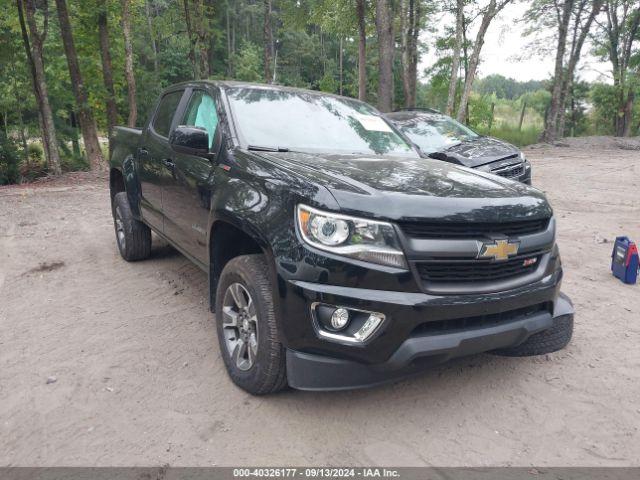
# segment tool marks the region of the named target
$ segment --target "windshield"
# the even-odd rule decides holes
[[[241,141],[250,149],[287,150],[309,152],[360,154],[398,155],[414,157],[418,156],[415,150],[392,129],[373,107],[359,101],[302,91],[288,91],[265,88],[239,87],[228,89],[228,96],[236,127],[239,131]]]
[[[463,125],[451,118],[443,115],[435,115],[428,117],[420,117],[409,123],[401,125],[400,128],[422,151],[428,154],[444,150],[461,142],[472,139],[477,138],[479,135]]]

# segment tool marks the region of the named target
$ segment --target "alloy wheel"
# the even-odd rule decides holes
[[[226,347],[231,358],[239,370],[247,371],[255,364],[258,348],[258,329],[255,305],[251,296],[246,288],[241,283],[233,283],[226,289],[223,301],[222,313],[223,315],[222,324]]]
[[[125,234],[124,225],[119,207],[116,207],[115,212],[115,226],[117,239],[118,243],[123,251],[126,247],[126,238]]]

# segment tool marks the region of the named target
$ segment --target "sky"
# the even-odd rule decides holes
[[[543,80],[551,77],[554,67],[554,53],[541,56],[532,56],[527,52],[532,50],[529,46],[532,38],[521,36],[527,27],[522,22],[518,22],[526,8],[523,4],[509,4],[491,24],[485,38],[485,42],[481,54],[481,62],[479,66],[478,77],[484,77],[491,74],[499,74],[519,81],[534,80]],[[609,82],[610,64],[601,62],[589,53],[589,45],[585,44],[578,69],[580,78],[589,81],[596,81]],[[432,49],[421,57],[420,72],[432,64],[437,58]],[[438,18],[438,30],[442,31],[442,26],[447,24],[455,25],[455,17],[447,14]],[[475,38],[479,21],[476,21],[472,28],[470,37]],[[429,38],[432,34],[424,33],[422,40],[428,44],[432,43]]]

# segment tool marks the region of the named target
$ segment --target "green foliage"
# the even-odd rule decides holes
[[[357,34],[357,20],[353,0],[317,0],[311,9],[311,21],[316,24],[321,26],[326,31],[341,36]]]
[[[271,17],[275,52],[273,63],[277,83],[358,97],[358,26],[354,0],[273,0]],[[130,18],[132,29],[139,126],[145,122],[161,91],[168,86],[194,78],[190,39],[187,33],[184,0],[131,0]],[[203,52],[212,78],[264,82],[264,3],[256,0],[205,1],[205,10],[198,10],[199,0],[186,0],[193,10],[193,28],[203,25],[195,44],[205,46]],[[19,167],[27,179],[46,173],[44,157],[38,146],[39,119],[15,4],[7,1],[0,13],[0,114],[5,138],[25,140],[30,146],[28,163],[16,156]],[[534,142],[543,127],[543,118],[550,101],[547,81],[521,82],[498,74],[476,80],[469,107],[469,123],[479,130],[488,130],[491,117],[491,104],[495,104],[491,134],[518,144]],[[88,168],[79,149],[79,130],[74,118],[75,105],[54,2],[50,0],[48,30],[44,46],[45,71],[64,170]],[[443,12],[451,12],[455,2],[425,2],[421,0],[422,18],[419,51],[422,56],[431,47],[436,60],[418,75],[424,80],[417,87],[417,106],[446,110],[455,33],[453,24],[435,28]],[[101,135],[106,135],[106,99],[97,23],[98,0],[66,0],[70,12],[74,41],[89,101]],[[566,130],[567,134],[611,133],[619,99],[612,86],[576,84],[568,103]],[[126,120],[129,108],[124,70],[124,44],[122,26],[122,2],[105,1],[115,94],[120,123]],[[554,5],[550,0],[528,0],[525,16],[532,40],[530,51],[554,53],[557,20]],[[376,104],[378,83],[378,49],[375,22],[375,1],[365,1],[367,101]],[[393,95],[396,108],[404,104],[401,41],[402,28],[399,11],[408,4],[396,1],[394,5],[396,40]],[[464,51],[471,52],[479,4],[465,0],[467,35]],[[624,89],[637,88],[628,79],[635,78],[640,62],[636,41]],[[604,57],[608,56],[607,39],[599,30],[593,33],[595,53]],[[44,27],[43,2],[36,1],[38,27]],[[456,96],[459,101],[464,75],[464,56],[461,52],[461,71]],[[518,128],[521,109],[525,101],[527,106],[522,129]],[[639,125],[640,113],[636,104],[633,125]]]
[[[239,80],[254,82],[259,82],[263,80],[263,61],[261,55],[261,51],[258,46],[250,42],[246,42],[240,50],[235,61],[236,77]]]
[[[544,117],[546,111],[551,101],[551,94],[548,90],[540,89],[531,92],[527,92],[519,98],[520,103],[526,102],[528,108],[531,108],[541,116]]]
[[[42,145],[39,143],[30,143],[27,147],[28,154],[26,159],[25,159],[19,164],[20,180],[29,182],[47,175],[47,166],[44,157],[44,153]]]
[[[541,91],[527,93],[517,100],[499,99],[495,96],[472,94],[469,105],[469,125],[480,133],[498,138],[518,146],[526,146],[537,142],[540,136],[544,126],[543,116],[545,107],[546,91]],[[518,128],[524,99],[528,99],[523,120],[522,128]],[[489,125],[491,118],[491,107],[493,103],[493,119],[489,130]],[[542,114],[537,111],[540,107]]]
[[[20,158],[18,149],[13,140],[5,136],[4,133],[0,133],[0,185],[3,185],[17,183],[19,179],[19,166]]]
[[[42,163],[44,160],[44,151],[42,146],[38,143],[30,143],[27,148],[29,161],[35,163]]]
[[[488,128],[492,118],[491,106],[493,102],[494,98],[489,96],[472,95],[469,102],[469,125],[473,128],[479,129],[482,128]]]
[[[474,84],[474,91],[482,95],[494,95],[499,99],[507,99],[514,100],[523,95],[543,89],[546,82],[533,80],[523,82],[517,81],[511,78],[507,78],[498,74],[494,74],[477,80]]]
[[[445,111],[447,102],[451,64],[451,56],[443,59],[439,59],[426,73],[430,76],[430,81],[426,84],[419,84],[417,90],[417,102],[419,106],[433,108],[441,111]]]
[[[593,105],[593,121],[597,128],[598,133],[605,134],[614,134],[614,119],[617,114],[617,90],[613,85],[601,84],[595,84],[591,89],[590,94],[590,98]]]
[[[71,156],[64,156],[61,160],[61,167],[63,172],[84,171],[89,170],[90,165],[85,157],[81,155],[76,155],[72,154]]]
[[[328,72],[326,72],[324,76],[320,79],[319,86],[319,90],[324,92],[333,93],[337,93],[339,89],[339,82],[335,79],[333,75]]]
[[[534,126],[526,127],[521,130],[520,131],[516,125],[501,123],[496,126],[492,126],[491,131],[490,131],[485,127],[477,129],[478,133],[491,136],[500,139],[518,146],[527,146],[538,142],[542,129]]]
[[[569,136],[577,136],[589,134],[591,130],[589,123],[589,118],[587,112],[590,96],[590,85],[585,82],[575,82],[572,87],[570,96],[567,107],[565,129],[564,135]]]

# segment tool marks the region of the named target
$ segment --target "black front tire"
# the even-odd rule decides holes
[[[127,261],[136,261],[145,259],[150,256],[152,240],[151,235],[151,231],[148,226],[134,218],[126,192],[121,192],[114,195],[113,210],[114,225],[116,236],[116,240],[120,254]]]
[[[279,340],[273,300],[273,288],[267,274],[268,268],[264,256],[255,254],[236,257],[227,263],[221,274],[217,289],[215,314],[220,351],[230,378],[237,386],[254,395],[261,395],[277,392],[287,387],[285,350]],[[255,321],[257,332],[257,351],[250,367],[240,368],[230,349],[228,342],[229,333],[223,312],[225,296],[238,283],[249,296],[254,305]]]
[[[546,330],[533,335],[520,345],[505,348],[494,351],[492,353],[503,356],[518,357],[532,356],[541,355],[558,351],[566,347],[572,338],[574,327],[574,322],[573,315],[568,315],[557,318],[553,326]]]

